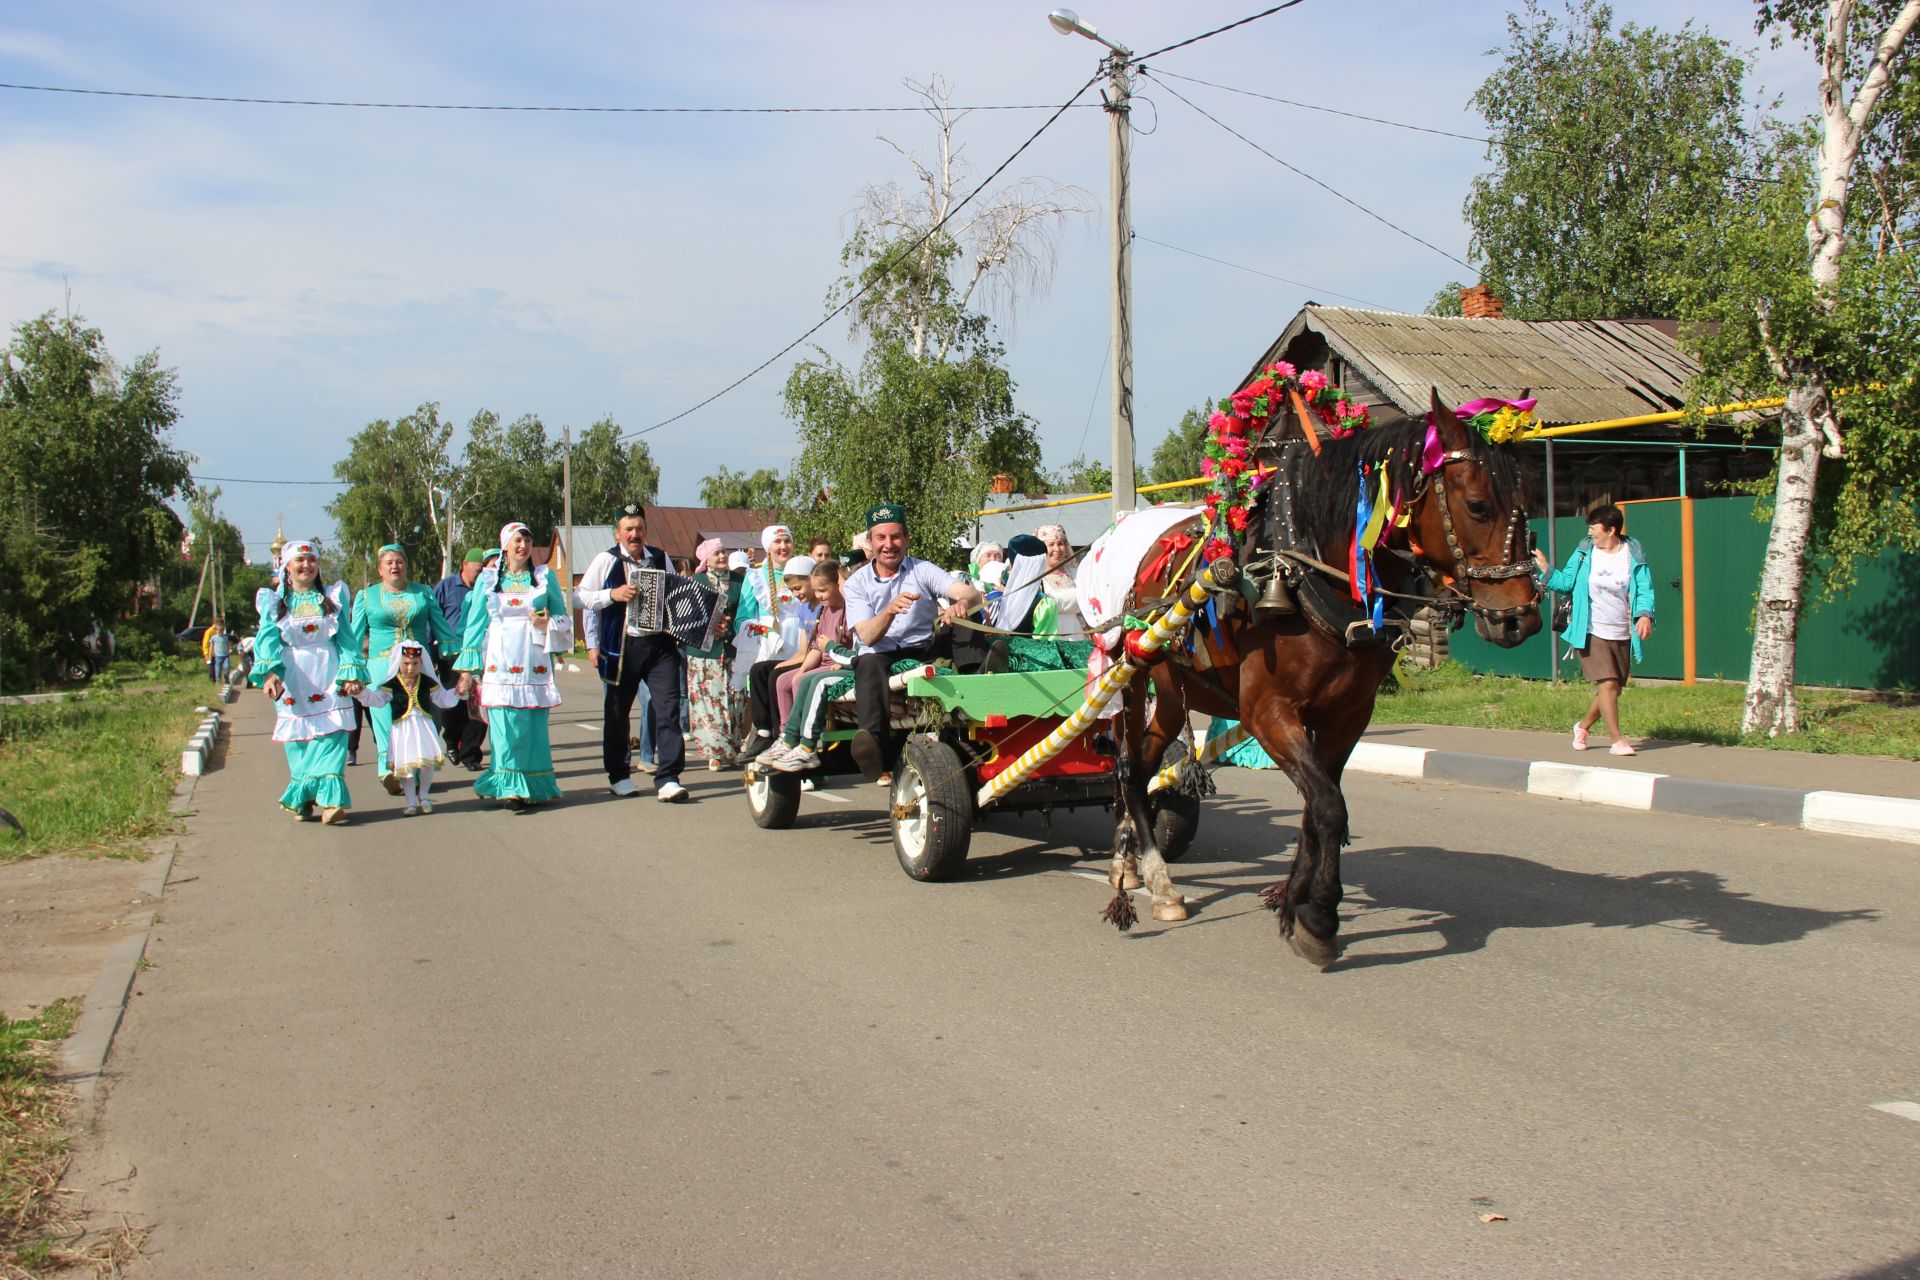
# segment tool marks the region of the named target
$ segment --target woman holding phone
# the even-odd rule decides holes
[[[487,715],[492,754],[489,766],[474,783],[478,794],[498,799],[515,811],[561,796],[553,768],[548,724],[549,710],[562,702],[554,678],[555,654],[563,658],[573,648],[573,627],[565,592],[551,572],[532,564],[530,535],[526,525],[514,521],[501,529],[502,558],[497,569],[484,570],[475,583],[466,614],[464,645],[455,667],[460,673],[459,692],[465,696],[477,683]]]

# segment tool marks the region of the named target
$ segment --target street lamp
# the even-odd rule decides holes
[[[1105,62],[1110,78],[1105,104],[1111,122],[1110,177],[1111,232],[1113,269],[1111,296],[1113,364],[1111,389],[1112,425],[1113,514],[1116,520],[1135,507],[1131,318],[1131,230],[1129,184],[1131,135],[1129,113],[1132,50],[1103,36],[1069,8],[1051,10],[1047,20],[1059,34],[1084,36],[1111,50]]]

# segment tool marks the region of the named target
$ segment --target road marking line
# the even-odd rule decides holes
[[[1915,1121],[1920,1123],[1920,1103],[1908,1101],[1899,1101],[1877,1104],[1872,1104],[1872,1109],[1878,1110]]]
[[[851,802],[848,797],[840,796],[822,791],[816,790],[808,794],[816,799],[838,804],[846,804]]]

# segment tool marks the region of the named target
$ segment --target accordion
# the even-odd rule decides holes
[[[628,581],[636,587],[636,596],[627,604],[627,630],[644,635],[668,634],[681,644],[696,647],[710,647],[714,642],[713,632],[720,612],[721,595],[700,582],[660,569],[641,568],[628,570]]]

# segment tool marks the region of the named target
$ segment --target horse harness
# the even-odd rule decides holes
[[[1503,581],[1533,574],[1536,569],[1530,557],[1535,539],[1518,504],[1510,509],[1501,544],[1503,555],[1513,554],[1517,541],[1519,548],[1516,558],[1499,565],[1483,567],[1471,565],[1456,536],[1450,505],[1441,492],[1439,503],[1443,532],[1459,578],[1467,580],[1468,590],[1462,591],[1450,577],[1443,582],[1447,595],[1435,599],[1434,608],[1453,616],[1472,611],[1490,622],[1498,622],[1522,616],[1537,609],[1537,602],[1497,610],[1481,604],[1472,598],[1471,587],[1474,581]],[[1416,488],[1416,498],[1452,463],[1472,460],[1471,454],[1463,450],[1452,450],[1442,454],[1437,468],[1432,473],[1423,473]]]

